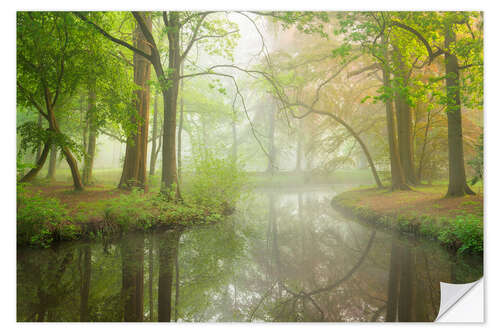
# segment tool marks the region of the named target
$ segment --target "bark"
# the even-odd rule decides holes
[[[150,173],[149,171],[150,176],[154,175],[155,173],[155,169],[157,156],[156,151],[157,151],[158,127],[158,94],[155,94],[154,101],[154,115],[153,119],[152,140],[152,145],[150,161]]]
[[[88,135],[87,148],[85,152],[83,172],[83,181],[84,185],[90,185],[92,182],[92,176],[93,166],[95,155],[96,150],[97,130],[96,107],[96,100],[95,83],[90,86],[88,93],[88,102],[87,113],[86,117],[88,126]]]
[[[430,111],[428,111],[426,124],[424,136],[423,140],[421,153],[418,170],[417,174],[417,178],[420,183],[422,180],[422,175],[424,159],[426,155],[426,150],[428,139],[428,135],[430,127],[431,119],[431,115]]]
[[[178,162],[178,168],[177,172],[178,174],[179,182],[181,182],[182,160],[182,135],[183,127],[184,109],[183,88],[183,81],[181,81],[180,86],[180,104],[179,125],[177,143],[178,144],[177,151],[178,159],[177,164]],[[181,77],[183,74],[183,65],[181,65]]]
[[[389,147],[391,170],[391,190],[408,190],[409,188],[406,182],[404,173],[402,169],[398,146],[394,119],[393,102],[392,93],[388,93],[385,102],[386,109],[387,127]],[[390,78],[390,74],[388,66],[384,64],[383,69],[383,83],[386,88],[391,88]]]
[[[135,134],[127,138],[127,142],[126,151],[122,175],[120,180],[119,187],[131,188],[132,187],[140,187],[147,190],[147,148],[149,120],[149,104],[150,92],[148,82],[150,80],[151,68],[151,64],[149,60],[134,52],[133,60],[134,68],[134,83],[138,85],[141,89],[136,90],[136,96],[135,100],[137,113],[137,117],[132,116],[131,121],[137,124],[137,130]],[[150,47],[148,43],[141,27],[137,24],[134,34],[134,44],[140,50],[146,53],[150,52]],[[151,33],[152,27],[152,20],[150,15],[143,15],[144,21],[149,33]]]
[[[174,264],[176,260],[180,236],[180,232],[175,230],[167,230],[160,238],[158,253],[159,251],[159,269],[158,292],[158,321],[163,322],[169,322],[171,318],[172,284],[173,280],[173,276]]]
[[[448,149],[449,171],[449,180],[448,191],[445,197],[460,197],[469,194],[475,194],[470,188],[466,181],[463,146],[462,123],[459,75],[459,68],[457,56],[450,52],[450,46],[454,45],[456,41],[456,36],[450,23],[445,27],[445,47],[446,51],[445,56],[446,84],[447,104],[446,108],[448,128]]]
[[[20,182],[28,182],[34,179],[43,166],[45,162],[49,152],[51,144],[48,142],[44,144],[41,154],[40,158],[37,160],[36,165],[35,167],[31,169],[28,173],[21,178]]]
[[[36,163],[39,160],[42,154],[43,149],[43,145],[40,145],[37,150],[36,152],[35,161]],[[43,118],[42,116],[39,112],[38,119],[38,127],[42,128]]]
[[[47,179],[52,181],[55,180],[56,169],[57,159],[57,146],[54,144],[52,144],[50,150],[50,154],[48,170],[46,178]]]
[[[162,165],[161,192],[171,199],[170,192],[175,185],[175,199],[180,199],[180,190],[177,175],[176,150],[176,123],[177,101],[179,89],[181,60],[179,31],[180,29],[179,12],[169,12],[168,34],[169,46],[169,69],[167,78],[168,84],[162,92],[164,104],[163,146],[162,149]],[[155,68],[160,77],[165,77],[158,56],[158,60],[154,62]]]
[[[413,133],[412,120],[410,105],[409,107],[407,96],[402,91],[403,88],[407,86],[409,73],[403,61],[399,50],[395,48],[394,59],[397,69],[395,73],[396,79],[401,85],[395,94],[395,101],[397,120],[398,142],[399,152],[401,161],[402,171],[404,172],[406,181],[411,184],[417,184],[417,180],[414,165]]]

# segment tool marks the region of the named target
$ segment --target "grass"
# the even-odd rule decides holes
[[[426,236],[437,239],[443,244],[459,252],[483,252],[483,198],[481,184],[477,184],[473,189],[479,194],[457,198],[444,198],[448,186],[442,183],[435,185],[425,185],[414,187],[414,191],[391,191],[387,189],[363,188],[345,192],[333,198],[333,204],[363,220],[402,231]]]

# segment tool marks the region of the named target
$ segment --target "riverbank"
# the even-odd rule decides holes
[[[423,185],[414,188],[414,191],[396,191],[392,192],[387,189],[363,188],[344,192],[333,198],[332,203],[336,208],[363,221],[404,232],[435,239],[445,246],[457,252],[483,253],[483,197],[482,193],[475,195],[458,198],[444,198],[447,185]],[[481,188],[475,188],[476,193]]]
[[[83,239],[93,239],[108,235],[137,230],[147,230],[160,227],[185,227],[189,226],[215,223],[231,213],[231,209],[223,201],[219,204],[207,206],[192,203],[165,201],[156,190],[146,193],[139,191],[128,191],[109,186],[99,186],[87,187],[85,191],[74,191],[71,185],[66,183],[55,183],[49,186],[24,186],[18,188],[17,203],[17,244],[46,247],[55,241]]]

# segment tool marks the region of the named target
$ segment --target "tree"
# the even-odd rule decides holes
[[[120,181],[119,187],[129,187],[136,186],[145,188],[147,183],[146,165],[147,161],[147,150],[149,119],[149,98],[150,94],[149,84],[151,69],[151,65],[149,60],[134,52],[133,60],[134,68],[134,82],[137,86],[135,102],[137,110],[137,116],[133,113],[129,122],[137,124],[137,129],[134,135],[127,138],[127,142],[126,151],[122,175]],[[138,24],[134,32],[134,46],[145,53],[149,52],[149,47],[146,38]],[[145,29],[147,29],[147,33],[151,34],[152,28],[152,18],[150,14],[145,14],[144,19]]]
[[[47,136],[41,156],[37,162],[37,166],[30,171],[22,180],[27,181],[34,178],[45,162],[50,146],[54,143],[58,146],[65,158],[71,170],[75,190],[83,190],[83,184],[81,180],[76,160],[71,152],[77,148],[72,140],[61,132],[56,117],[56,111],[58,104],[63,97],[70,96],[74,93],[81,73],[79,64],[82,41],[85,37],[86,29],[76,24],[70,14],[62,12],[17,12],[17,90],[18,103],[33,106],[45,119],[48,123],[48,132],[53,133]]]
[[[213,39],[217,42],[232,48],[232,43],[227,41],[226,37],[238,31],[226,31],[223,27],[229,23],[222,20],[215,20],[211,22],[204,21],[211,12],[192,13],[188,12],[161,12],[164,25],[163,30],[168,38],[168,66],[165,70],[162,61],[162,55],[161,50],[147,24],[144,15],[139,12],[131,12],[148,44],[150,51],[146,52],[135,47],[123,40],[114,37],[97,24],[88,19],[83,13],[75,12],[75,15],[92,26],[107,38],[116,43],[125,47],[150,61],[154,69],[162,91],[164,114],[162,152],[162,170],[161,185],[162,191],[169,199],[172,188],[175,188],[175,198],[179,199],[181,194],[177,176],[176,149],[176,129],[177,101],[181,76],[180,71],[182,63],[186,58],[194,44],[209,39]],[[184,49],[180,50],[180,36],[185,26],[191,33]],[[214,53],[219,47],[213,45],[209,47]],[[227,47],[220,50],[225,51]]]

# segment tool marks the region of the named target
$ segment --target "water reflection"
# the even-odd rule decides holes
[[[46,250],[19,249],[17,271],[17,321],[433,321],[439,310],[439,282],[464,283],[474,281],[482,275],[482,258],[455,258],[434,243],[413,240],[379,230],[347,219],[331,208],[329,202],[334,192],[321,190],[309,190],[292,193],[261,192],[242,203],[238,213],[224,222],[214,226],[183,230],[164,230],[149,234],[132,234],[114,241],[70,243]]]

